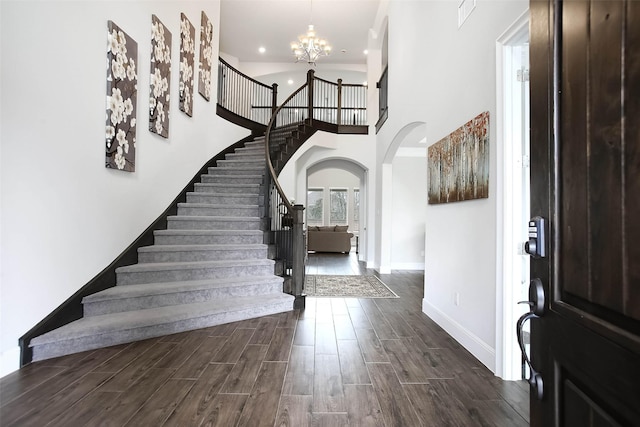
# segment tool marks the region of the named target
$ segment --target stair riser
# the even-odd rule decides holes
[[[274,266],[268,265],[242,265],[220,266],[196,267],[188,269],[163,270],[153,271],[127,272],[116,272],[117,278],[117,285],[131,285],[149,283],[156,283],[180,281],[197,280],[254,276],[274,275]]]
[[[234,310],[224,313],[172,322],[141,328],[132,329],[105,334],[96,335],[53,343],[33,346],[33,361],[37,361],[85,351],[172,334],[214,326],[227,323],[285,312],[292,310],[292,303],[289,301],[266,305],[258,308],[254,307],[240,310]]]
[[[265,173],[265,168],[259,168],[249,167],[245,168],[225,167],[215,167],[208,169],[208,174],[213,176],[228,175],[261,175]]]
[[[205,193],[187,193],[187,203],[199,203],[223,205],[225,204],[238,205],[258,205],[260,201],[260,197],[257,195],[224,195]]]
[[[178,220],[174,220],[170,217],[168,220],[168,229],[181,230],[262,230],[262,224],[260,219],[249,219],[245,221],[205,220],[198,220],[199,217],[190,218]]]
[[[259,185],[254,185],[243,187],[232,186],[226,185],[208,185],[204,184],[196,183],[194,189],[195,192],[200,193],[207,193],[226,194],[231,193],[236,194],[259,195],[260,189]]]
[[[217,163],[217,168],[224,168],[222,169],[231,168],[253,168],[257,169],[262,167],[262,168],[266,167],[265,161],[264,159],[260,160],[250,160],[245,159],[241,160],[222,160]]]
[[[263,243],[263,236],[261,235],[250,236],[236,235],[215,235],[211,236],[207,235],[183,235],[173,236],[156,235],[154,243],[156,245],[181,245],[192,244],[196,245],[201,244],[259,244]]]
[[[246,176],[220,175],[202,175],[201,178],[202,183],[234,184],[256,184],[260,185],[262,183],[263,179],[262,175]]]
[[[138,252],[138,263],[144,263],[181,262],[212,261],[221,260],[237,260],[260,259],[266,258],[267,252],[267,248],[257,248],[253,249],[232,249],[210,250],[178,251]]]
[[[243,161],[260,161],[264,163],[265,159],[265,154],[263,150],[262,153],[257,152],[253,153],[250,152],[246,153],[230,153],[225,156],[225,160]]]
[[[219,287],[208,289],[201,289],[189,291],[175,292],[158,295],[151,295],[128,298],[121,298],[107,301],[103,301],[92,303],[83,303],[84,313],[86,317],[161,307],[183,304],[201,303],[213,300],[241,296],[251,296],[266,295],[281,292],[283,284],[279,282],[274,282],[270,283],[252,284],[240,286]]]
[[[178,215],[191,216],[223,216],[246,217],[255,217],[260,216],[260,210],[258,207],[252,208],[228,207],[219,207],[215,206],[209,207],[184,207],[180,206],[178,209]]]
[[[239,149],[238,149],[233,153],[228,154],[227,156],[232,155],[236,155],[240,156],[245,155],[256,156],[260,156],[264,159],[266,155],[264,146],[260,147]]]

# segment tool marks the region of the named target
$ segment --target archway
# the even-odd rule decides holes
[[[309,226],[314,225],[349,225],[349,231],[355,234],[352,243],[358,255],[358,260],[367,260],[367,181],[368,173],[364,166],[350,159],[340,158],[327,158],[307,166],[306,171],[306,193],[307,197],[305,201],[306,211],[305,223]]]
[[[379,228],[380,252],[380,273],[385,274],[390,273],[392,268],[401,269],[419,269],[419,262],[401,263],[398,259],[394,259],[394,246],[397,252],[399,247],[406,246],[407,240],[412,242],[406,250],[411,252],[415,260],[421,259],[422,267],[424,263],[424,214],[420,208],[426,198],[426,122],[413,122],[406,125],[396,134],[385,153],[380,169],[381,179],[380,223]],[[394,179],[394,165],[398,172]],[[399,159],[413,159],[414,161],[403,161]],[[397,194],[394,199],[394,189]],[[404,164],[399,168],[399,163]]]

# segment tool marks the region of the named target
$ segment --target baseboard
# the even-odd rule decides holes
[[[495,373],[496,359],[495,349],[488,345],[481,339],[427,301],[423,299],[422,311],[433,320],[490,370]]]
[[[423,263],[393,263],[392,261],[391,265],[391,269],[394,270],[424,270],[425,268],[425,264]]]
[[[20,367],[20,346],[17,346],[5,351],[0,354],[0,378],[1,378],[19,369]]]

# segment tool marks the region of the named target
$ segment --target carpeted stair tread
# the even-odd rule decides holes
[[[253,236],[258,235],[262,236],[264,232],[260,230],[202,230],[180,229],[171,229],[167,230],[157,230],[153,233],[156,235],[179,236],[184,235],[237,235]]]
[[[90,303],[109,300],[170,293],[226,287],[237,287],[249,285],[269,283],[283,283],[283,277],[272,275],[274,276],[253,276],[226,278],[172,282],[149,283],[136,285],[118,286],[112,287],[97,293],[83,297],[83,303]]]
[[[216,198],[229,200],[231,202],[235,199],[258,200],[259,194],[233,193],[229,193],[201,192],[187,192],[187,201],[189,198],[208,199],[216,199]],[[251,203],[243,203],[246,204],[253,204]],[[192,201],[187,203],[193,203]]]
[[[258,203],[248,205],[242,204],[229,204],[225,203],[221,208],[236,209],[253,209],[261,207]],[[211,207],[212,203],[192,202],[182,202],[178,203],[178,207],[207,208]],[[258,197],[256,196],[250,196],[253,197]]]
[[[237,172],[249,172],[246,174],[252,175],[261,174],[261,172],[264,172],[264,166],[260,165],[261,166],[237,166],[231,169]],[[212,173],[219,172],[229,172],[229,168],[219,167],[209,167],[208,170],[209,173],[214,172]]]
[[[196,189],[200,188],[205,189],[227,189],[250,190],[254,190],[259,193],[260,188],[260,184],[237,184],[231,183],[227,184],[217,183],[196,183],[194,187]]]
[[[138,253],[167,252],[202,251],[213,251],[240,250],[263,249],[267,249],[268,246],[264,244],[202,244],[200,245],[157,245],[142,247],[138,248]]]
[[[217,267],[236,266],[256,266],[273,265],[275,261],[268,259],[248,259],[244,260],[228,260],[206,261],[176,262],[154,263],[143,263],[120,267],[116,269],[116,273],[144,272],[151,271],[183,270],[187,270],[197,268]]]
[[[234,178],[262,178],[264,174],[260,173],[247,173],[243,174],[233,175]],[[212,174],[205,174],[201,176],[203,177],[203,178],[212,176]],[[214,168],[210,168],[211,171],[215,172],[221,170]],[[255,171],[258,169],[253,168],[248,170],[249,171]]]
[[[189,244],[193,245],[206,244],[251,244],[264,242],[264,232],[260,230],[211,230],[171,229],[169,230],[158,230],[154,232],[155,245],[162,245]]]
[[[262,219],[259,217],[243,217],[221,216],[200,216],[178,215],[168,217],[168,221],[186,221],[184,220],[193,221],[219,221],[238,222],[255,221],[259,221]]]
[[[231,175],[233,176],[258,175],[262,176],[265,171],[265,167],[227,167],[229,168],[221,167],[215,167],[213,168],[209,168],[208,173],[211,176]]]
[[[263,180],[263,175],[249,175],[245,174],[241,175],[217,174],[219,175],[206,174],[201,177],[202,183],[241,183],[260,184]]]
[[[294,296],[282,293],[268,295],[235,297],[201,303],[169,306],[106,315],[87,317],[78,320],[55,330],[42,335],[31,340],[31,347],[63,340],[69,340],[87,337],[95,337],[109,332],[130,330],[202,317],[218,313],[227,313],[231,311],[239,311],[249,308],[275,303],[293,301]]]

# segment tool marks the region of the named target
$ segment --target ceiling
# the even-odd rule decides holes
[[[333,49],[330,56],[319,59],[317,63],[338,64],[365,64],[366,56],[363,52],[367,47],[369,29],[372,28],[380,0],[221,0],[220,50],[237,58],[242,62],[294,62],[296,58],[291,54],[290,43],[306,32],[308,24],[313,23],[318,36],[327,40]],[[262,54],[257,50],[262,46],[267,50]]]

